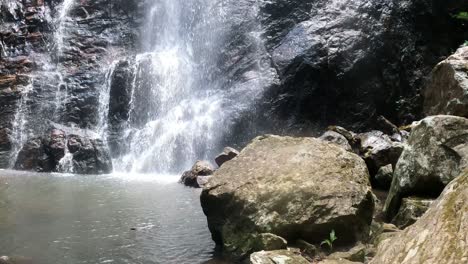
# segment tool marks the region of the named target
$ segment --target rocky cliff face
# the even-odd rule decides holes
[[[0,168],[12,167],[16,156],[29,138],[44,136],[51,128],[50,122],[57,122],[67,126],[94,129],[100,121],[99,100],[102,85],[105,81],[106,71],[116,56],[123,56],[134,49],[138,25],[135,2],[102,0],[96,1],[26,1],[6,0],[1,2],[0,53]]]
[[[266,4],[263,11],[263,20],[269,40],[268,47],[275,65],[281,77],[281,84],[270,91],[268,110],[279,114],[282,120],[288,120],[288,125],[307,124],[312,122],[335,123],[347,125],[359,130],[366,127],[379,115],[384,115],[396,123],[405,123],[418,118],[421,110],[420,91],[427,75],[435,64],[443,57],[450,55],[463,41],[468,35],[462,23],[453,19],[451,14],[468,5],[459,1],[438,1],[408,0],[404,1],[382,0],[347,0],[322,1],[318,0],[299,1],[278,0]]]
[[[297,134],[332,123],[342,124],[357,130],[371,127],[377,116],[382,115],[397,123],[404,123],[418,119],[422,106],[420,90],[432,67],[459,46],[468,36],[463,24],[450,15],[468,8],[467,4],[459,1],[389,0],[309,0],[301,1],[285,0],[263,1],[242,0],[225,2],[231,12],[216,49],[222,54],[216,61],[202,59],[208,78],[216,79],[222,90],[235,83],[241,87],[261,82],[266,92],[256,108],[233,115],[231,132],[224,137],[227,144],[245,142],[260,132],[293,132]],[[107,138],[114,155],[118,155],[129,146],[121,143],[122,123],[129,117],[131,92],[128,88],[134,77],[134,65],[126,60],[140,50],[138,41],[141,21],[148,1],[74,0],[59,1],[55,0],[5,0],[1,2],[0,51],[0,167],[5,168],[14,165],[12,161],[32,134],[40,136],[50,130],[49,120],[71,127],[96,130],[108,122]],[[102,107],[103,93],[110,97],[105,108]],[[260,69],[261,76],[252,76],[252,69]],[[135,111],[146,111],[144,104],[136,106]]]

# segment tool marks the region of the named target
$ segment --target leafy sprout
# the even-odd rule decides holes
[[[335,230],[332,230],[329,235],[329,238],[328,238],[321,242],[320,246],[324,245],[324,244],[328,246],[331,252],[333,249],[333,244],[335,240],[336,242],[337,238],[335,232]]]

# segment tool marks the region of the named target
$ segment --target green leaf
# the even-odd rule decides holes
[[[337,238],[335,232],[335,230],[332,230],[330,234],[330,241],[333,243]]]
[[[332,244],[330,240],[326,239],[327,240],[322,241],[320,245],[321,246],[325,244],[329,246],[330,248]]]

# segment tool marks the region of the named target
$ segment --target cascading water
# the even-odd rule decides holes
[[[142,33],[142,53],[138,54],[134,60],[134,79],[132,86],[129,115],[122,141],[127,143],[123,154],[114,161],[116,170],[138,172],[178,173],[187,168],[197,159],[211,159],[222,147],[220,141],[227,136],[232,122],[244,112],[249,110],[262,93],[264,89],[276,79],[276,73],[262,57],[265,53],[259,27],[252,27],[252,32],[243,32],[250,43],[248,56],[254,57],[255,61],[248,72],[243,73],[242,77],[235,80],[229,78],[228,74],[220,69],[219,62],[223,53],[223,47],[229,42],[228,35],[237,22],[231,18],[232,12],[254,17],[258,3],[252,2],[250,6],[239,7],[233,2],[202,0],[159,0],[153,2],[147,14]]]
[[[65,107],[64,103],[67,98],[67,85],[64,79],[62,66],[58,63],[60,58],[63,54],[66,29],[67,16],[74,4],[75,0],[65,0],[57,9],[57,18],[52,20],[56,28],[53,35],[53,41],[48,54],[33,54],[34,59],[39,68],[30,75],[29,85],[22,89],[21,98],[18,104],[13,124],[11,139],[13,143],[10,160],[10,167],[14,167],[18,155],[21,150],[28,139],[39,136],[47,129],[48,121],[56,122],[60,122],[61,112],[65,112]],[[71,172],[68,160],[70,158],[68,154],[61,162],[57,169],[63,172]],[[46,8],[43,12],[49,12]],[[52,18],[47,17],[50,21]],[[50,102],[52,97],[53,103]]]

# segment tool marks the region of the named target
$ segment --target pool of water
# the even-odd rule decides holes
[[[132,175],[86,176],[43,174],[9,171],[0,171],[0,255],[21,256],[36,264],[121,263],[143,264],[156,263],[193,264],[209,262],[213,264],[214,247],[199,200],[200,190],[187,188],[177,183],[177,177],[160,175]]]

